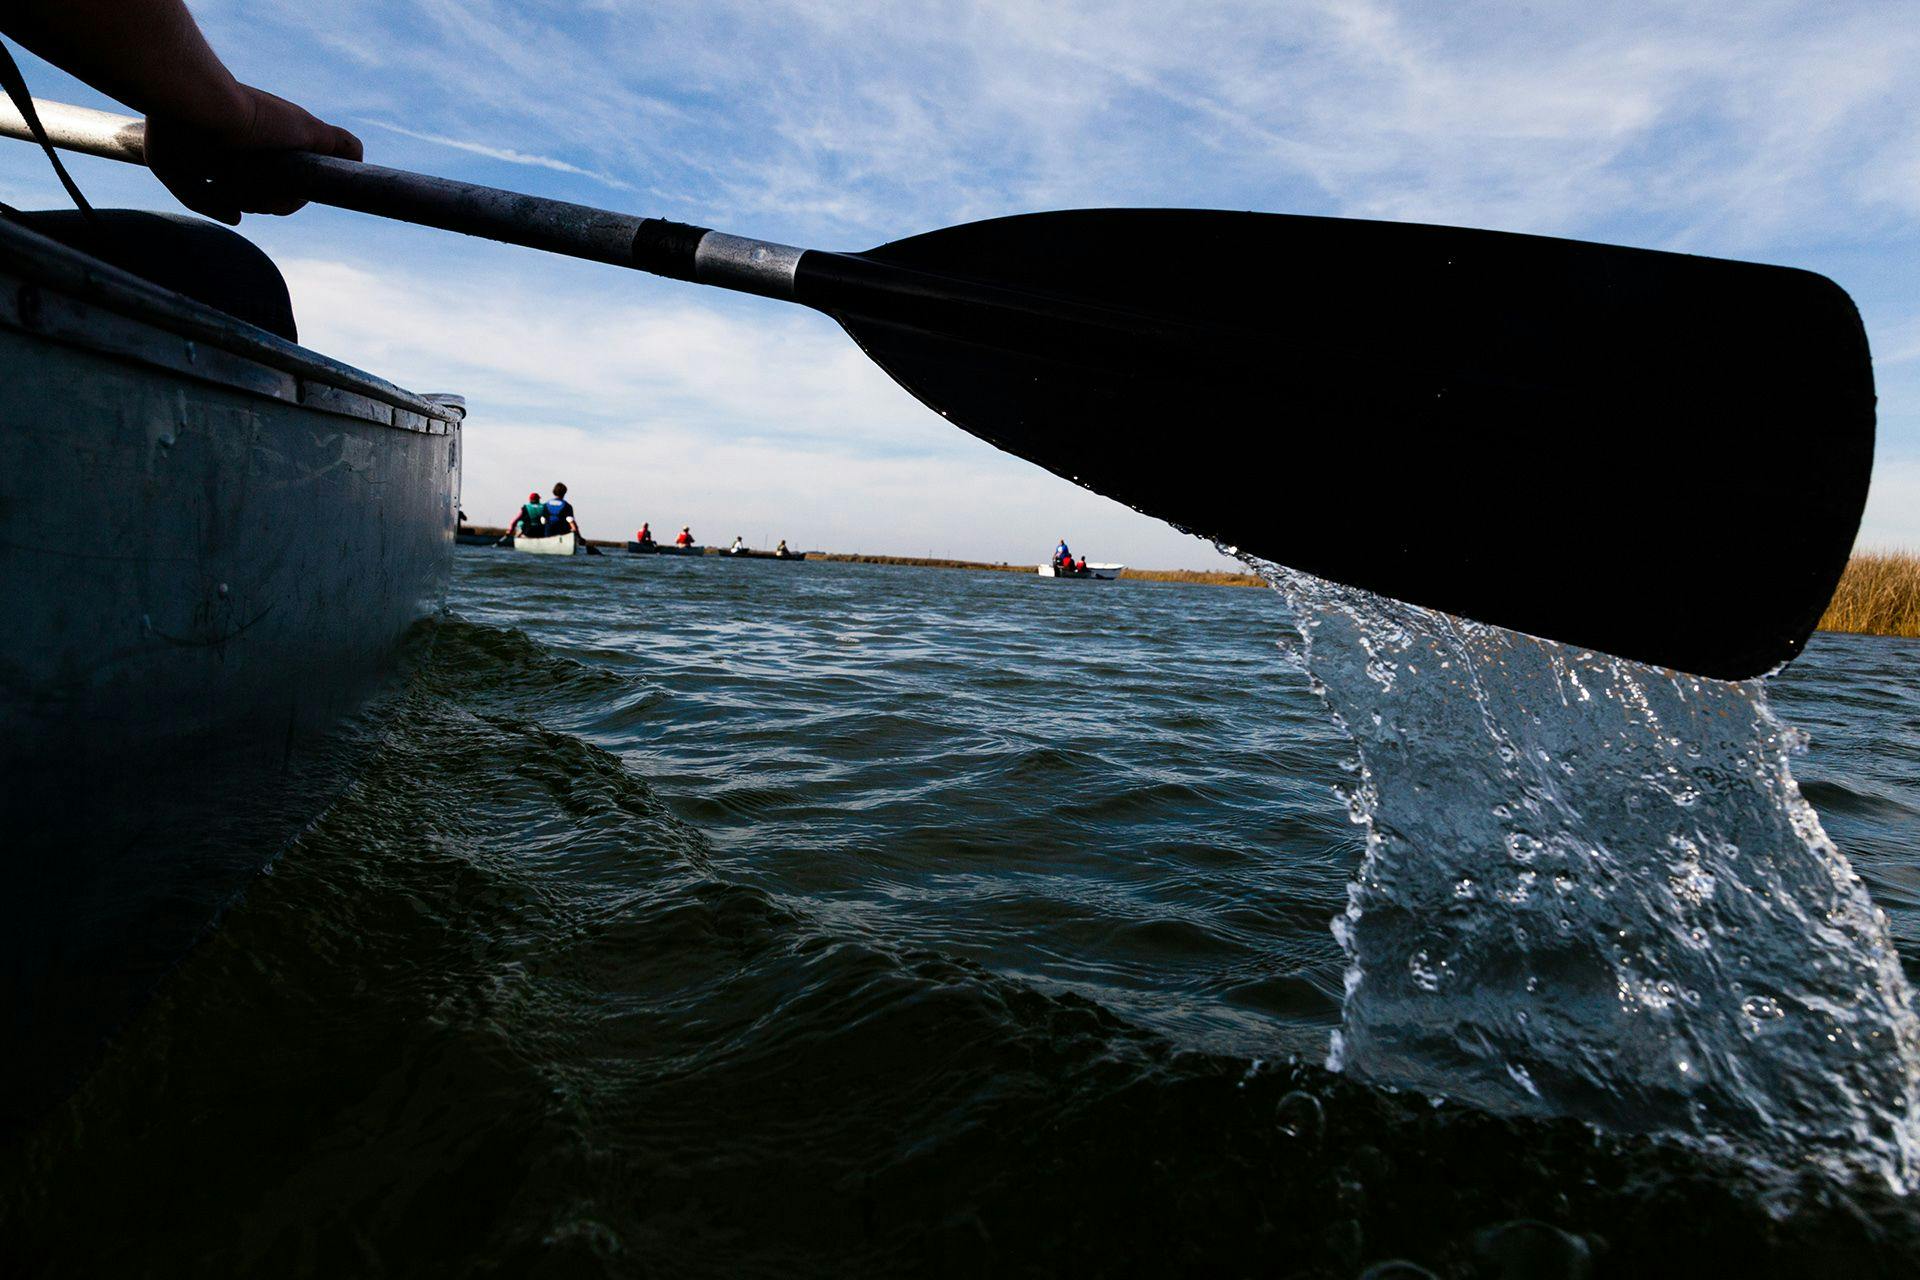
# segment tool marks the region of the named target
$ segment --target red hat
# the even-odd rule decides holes
[[[529,502],[538,500],[538,496],[537,492],[531,492],[528,496],[528,500]]]

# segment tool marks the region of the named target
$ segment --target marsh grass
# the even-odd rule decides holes
[[[1819,624],[1820,630],[1920,638],[1920,553],[1905,550],[1857,553],[1850,561]]]

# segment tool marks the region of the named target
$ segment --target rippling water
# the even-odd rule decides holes
[[[588,557],[560,563],[474,550],[459,561],[451,620],[421,634],[402,684],[351,732],[363,746],[332,798],[150,998],[72,1098],[12,1150],[0,1175],[0,1236],[26,1272],[322,1274],[1352,1273],[1391,1256],[1460,1275],[1536,1250],[1585,1252],[1619,1275],[1683,1265],[1904,1274],[1920,1252],[1920,1218],[1880,1180],[1828,1160],[1818,1172],[1580,1124],[1715,1134],[1750,1119],[1793,1121],[1770,1090],[1705,1099],[1663,1085],[1619,1109],[1624,1070],[1533,1072],[1531,1093],[1506,1067],[1619,1052],[1627,1038],[1575,999],[1555,1005],[1553,1034],[1462,1058],[1394,1025],[1422,1007],[1408,990],[1355,1008],[1349,957],[1331,929],[1370,848],[1335,789],[1371,787],[1374,826],[1507,778],[1391,772],[1408,794],[1381,792],[1380,735],[1362,732],[1365,766],[1305,671],[1292,615],[1276,592],[826,564]],[[1920,960],[1920,657],[1913,643],[1821,636],[1770,691],[1780,717],[1812,735],[1792,773],[1880,908],[1909,970]],[[1462,868],[1433,861],[1401,915],[1459,922],[1471,947],[1424,946],[1434,983],[1473,981],[1491,1032],[1529,976],[1635,972],[1591,931],[1637,915],[1632,892],[1578,917],[1592,947],[1555,957],[1556,914],[1449,915]],[[1895,957],[1872,956],[1873,928],[1843,919],[1835,945],[1765,953],[1769,985],[1732,991],[1718,916],[1700,953],[1654,938],[1682,1032],[1689,988],[1723,1020],[1753,995],[1786,1003],[1839,983],[1903,992]],[[1527,869],[1543,902],[1571,844],[1516,863],[1505,836],[1606,835],[1608,819],[1573,803],[1544,823],[1500,823],[1491,801],[1455,844],[1481,873],[1472,893],[1509,896]],[[1673,732],[1727,765],[1764,725],[1735,700],[1745,738]],[[1347,719],[1377,681],[1314,669]],[[1423,692],[1417,711],[1437,757],[1448,726],[1473,737]],[[1722,884],[1724,853],[1665,849],[1662,876],[1691,860]],[[1347,1074],[1323,1069],[1347,999]],[[1487,920],[1541,931],[1509,945],[1479,933]],[[1363,876],[1353,898],[1365,927],[1381,881]],[[1838,1077],[1879,1088],[1865,1051]],[[1823,1150],[1845,1156],[1846,1135],[1814,1127]],[[1835,870],[1829,907],[1859,908]],[[1852,1145],[1885,1164],[1873,1125]],[[1700,776],[1699,811],[1726,814]]]

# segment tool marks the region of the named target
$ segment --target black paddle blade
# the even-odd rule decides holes
[[[1029,215],[956,227],[854,254],[806,253],[795,280],[799,299],[833,315],[874,359],[915,396],[976,436],[1177,526],[1326,578],[1474,619],[1703,676],[1756,677],[1798,653],[1813,629],[1845,565],[1865,499],[1873,449],[1874,396],[1867,342],[1852,301],[1832,282],[1804,271],[1487,231],[1212,211],[1102,210]]]

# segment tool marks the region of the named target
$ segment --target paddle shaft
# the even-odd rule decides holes
[[[285,152],[259,158],[262,169],[311,202],[683,280],[812,306],[840,319],[851,313],[898,318],[910,325],[969,331],[1018,331],[1037,323],[1059,333],[1098,331],[1161,347],[1199,349],[1217,342],[1218,331],[1128,309],[877,261],[867,255],[802,249],[662,219],[646,218],[479,185],[308,153]],[[54,147],[129,163],[145,165],[143,120],[35,98],[36,111]],[[32,132],[10,102],[0,101],[0,135],[33,141]]]
[[[311,202],[733,290],[794,300],[796,266],[804,250],[660,219],[646,218],[474,184],[307,153],[291,152],[261,157],[263,169]],[[143,120],[37,99],[34,104],[50,141],[58,148],[134,164],[146,164]],[[27,124],[10,102],[0,101],[0,136],[36,141]]]
[[[1071,210],[966,223],[848,254],[805,250],[332,158],[280,153],[256,161],[292,193],[317,202],[805,305],[831,315],[898,384],[961,429],[1113,499],[1249,553],[1414,604],[1699,675],[1744,680],[1798,654],[1838,581],[1860,520],[1872,467],[1875,410],[1870,352],[1853,302],[1829,279],[1793,269],[1482,230],[1211,210]],[[133,163],[145,158],[141,122],[47,103],[40,110],[56,145]],[[25,124],[0,112],[0,134],[27,135]]]

